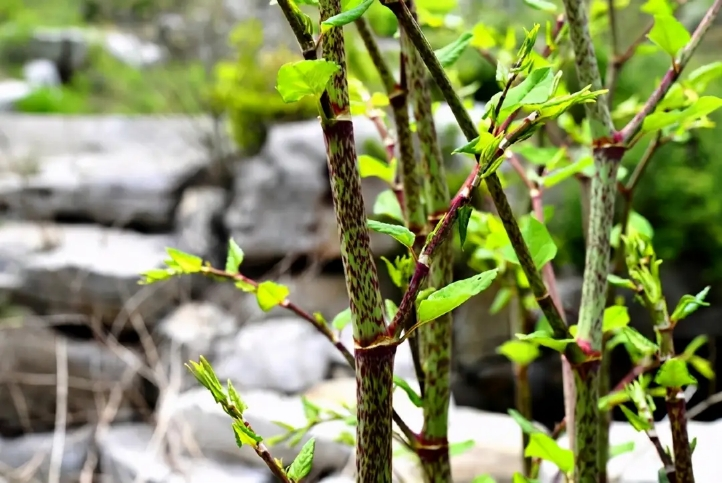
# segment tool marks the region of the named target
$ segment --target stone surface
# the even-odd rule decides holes
[[[212,129],[208,121],[202,118],[126,118],[119,116],[82,117],[6,115],[0,117],[0,128],[7,140],[9,164],[0,173],[0,206],[6,205],[18,216],[28,219],[70,218],[117,225],[138,224],[154,230],[167,229],[172,226],[175,207],[183,188],[205,175],[212,166],[212,158],[202,141]]]
[[[0,438],[0,463],[7,467],[19,470],[25,466],[33,468],[32,475],[33,481],[48,481],[54,433],[38,433],[10,439]],[[93,433],[90,427],[68,431],[65,435],[63,442],[63,451],[59,469],[60,483],[76,483],[78,479],[88,454],[91,445]]]
[[[57,69],[54,63],[47,59],[37,59],[26,63],[23,67],[23,75],[26,81],[33,87],[57,87],[62,83]]]
[[[214,365],[216,361],[218,352],[223,345],[230,345],[238,329],[236,319],[228,313],[213,304],[202,302],[193,302],[183,304],[158,323],[156,336],[159,340],[158,350],[168,372],[176,370],[189,360],[198,361],[202,355]],[[180,390],[190,389],[198,384],[195,378],[188,371],[182,370],[183,382]]]
[[[133,67],[139,68],[146,67],[159,63],[164,59],[164,52],[161,47],[153,43],[144,41],[132,34],[118,31],[107,32],[104,36],[104,47],[109,53],[122,62]]]
[[[182,429],[192,436],[205,455],[224,462],[234,462],[258,467],[264,464],[250,447],[246,446],[239,449],[236,444],[229,418],[204,387],[183,393],[176,401],[161,408],[161,414],[169,414],[173,424],[179,424]],[[287,397],[268,391],[246,391],[241,393],[247,407],[244,416],[255,432],[264,437],[267,441],[275,436],[286,434],[286,430],[277,425],[277,421],[299,428],[307,425],[302,401],[298,396]],[[296,446],[290,446],[286,441],[271,446],[273,456],[287,462],[293,461],[305,442],[313,436],[316,440],[313,468],[308,481],[314,481],[319,475],[339,472],[347,462],[352,452],[352,448],[334,440],[342,430],[352,431],[354,429],[341,422],[327,422],[313,427]]]
[[[206,459],[193,459],[185,457],[172,460],[173,466],[160,450],[152,444],[154,430],[151,426],[139,423],[113,426],[100,440],[100,461],[103,472],[102,483],[135,483],[139,480],[150,483],[268,483],[270,474],[266,469],[253,468],[240,464],[223,463]]]
[[[71,311],[99,317],[122,328],[130,315],[141,317],[145,323],[152,324],[173,304],[178,294],[179,278],[152,285],[144,286],[137,284],[143,271],[162,266],[166,258],[165,247],[174,245],[174,238],[163,235],[148,235],[90,225],[65,225],[7,222],[0,225],[0,273],[14,298],[44,311]]]
[[[272,319],[247,325],[240,330],[233,343],[223,348],[214,365],[218,377],[222,380],[231,379],[234,385],[243,389],[265,389],[289,393],[297,393],[324,379],[331,365],[331,352],[335,348],[310,323],[295,317],[288,317],[283,319]]]
[[[15,103],[23,99],[32,93],[33,89],[29,82],[18,80],[0,80],[0,113],[13,110]]]
[[[34,317],[25,317],[21,325],[14,324],[11,319],[1,331],[0,344],[0,434],[11,435],[30,429],[37,431],[49,431],[53,430],[56,401],[56,343],[58,336],[42,325],[42,320]],[[110,391],[125,377],[129,381],[125,391],[126,397],[116,418],[121,421],[126,420],[134,414],[129,401],[130,397],[137,397],[140,383],[139,378],[130,373],[130,378],[125,374],[129,369],[126,363],[108,349],[94,341],[81,341],[66,339],[68,363],[68,424],[81,424],[98,420],[98,406],[94,393],[106,400]]]
[[[175,213],[175,229],[178,239],[178,249],[200,256],[215,264],[224,263],[225,259],[221,260],[216,256],[225,243],[222,244],[217,234],[221,216],[226,202],[226,192],[222,188],[214,187],[193,187],[185,190]]]

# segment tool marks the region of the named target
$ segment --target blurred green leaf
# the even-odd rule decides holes
[[[258,285],[256,292],[256,296],[259,307],[266,312],[270,310],[274,307],[280,304],[287,298],[290,293],[288,287],[271,281],[264,281]]]
[[[677,322],[685,318],[695,312],[699,307],[711,305],[704,300],[709,292],[711,287],[707,286],[695,296],[689,295],[684,295],[678,303],[670,318],[672,322]]]
[[[204,262],[200,257],[169,247],[165,249],[170,256],[176,267],[186,274],[196,273],[200,271]]]
[[[527,434],[531,434],[535,433],[542,432],[539,428],[517,411],[513,409],[509,409],[507,412],[514,420],[519,426],[523,433]]]
[[[467,234],[467,229],[469,222],[473,209],[470,205],[466,205],[457,211],[457,219],[455,220],[457,225],[460,238],[460,245],[462,249],[466,240]]]
[[[350,308],[347,308],[336,315],[332,321],[332,326],[338,330],[343,330],[352,320],[352,314]]]
[[[531,253],[534,262],[537,269],[541,268],[548,262],[554,259],[557,253],[557,248],[546,226],[535,218],[529,215],[522,223],[522,235]],[[503,248],[502,253],[505,259],[512,263],[519,264],[519,262],[513,247],[510,243]]]
[[[401,388],[407,395],[409,399],[415,406],[420,408],[423,407],[423,401],[420,395],[415,392],[404,379],[394,374],[393,379],[394,386]]]
[[[374,204],[373,211],[373,215],[383,215],[399,221],[403,222],[403,213],[397,198],[392,190],[389,189],[382,192],[378,195]]]
[[[647,420],[643,418],[630,409],[624,405],[619,406],[627,419],[636,431],[644,431],[652,429],[652,424]]]
[[[299,482],[309,474],[312,468],[313,464],[315,445],[315,439],[311,438],[305,443],[289,468],[287,472],[288,477],[295,482]]]
[[[506,342],[497,348],[497,352],[507,357],[511,361],[517,364],[524,366],[528,365],[539,357],[540,352],[537,346],[531,343],[519,340],[511,340]]]
[[[320,96],[324,92],[329,81],[334,74],[339,70],[339,66],[335,63],[324,60],[304,60],[285,64],[279,69],[277,79],[277,89],[281,96],[284,102],[289,103],[298,101],[307,96]]]
[[[474,37],[473,32],[464,32],[460,37],[450,44],[436,51],[434,51],[439,61],[444,68],[447,68],[451,66],[459,59]]]
[[[603,325],[603,331],[606,332],[625,327],[629,324],[630,320],[627,307],[619,305],[612,305],[614,306],[607,307],[604,312]]]
[[[544,331],[536,331],[529,334],[522,334],[518,333],[514,335],[520,340],[525,341],[530,341],[549,348],[559,352],[563,352],[568,344],[576,342],[574,339],[559,339],[561,340],[554,339],[553,335]]]
[[[544,0],[523,0],[526,5],[538,10],[550,13],[555,13],[557,10],[557,5],[551,2]]]
[[[339,14],[333,16],[322,22],[322,33],[333,27],[341,27],[352,23],[364,14],[374,2],[374,0],[353,0],[348,3],[345,11],[343,11]]]
[[[511,299],[513,294],[512,290],[506,287],[502,287],[497,293],[494,300],[491,305],[489,311],[491,315],[497,314],[499,312],[508,304]]]
[[[415,235],[406,227],[399,225],[394,225],[380,222],[370,219],[368,221],[368,228],[376,232],[386,234],[394,238],[405,246],[409,248],[413,246],[415,239]]]
[[[263,438],[258,435],[245,424],[244,421],[234,420],[232,426],[238,447],[241,448],[244,444],[256,448]]]
[[[569,473],[574,468],[574,456],[571,450],[562,448],[549,436],[540,432],[530,433],[530,441],[524,452],[524,456],[529,457],[537,457],[555,464],[564,474]]]
[[[715,373],[711,363],[707,360],[699,356],[694,355],[689,358],[688,361],[704,378],[710,380],[715,378]]]
[[[664,362],[654,379],[656,383],[662,386],[670,388],[679,388],[691,384],[697,384],[697,381],[690,373],[686,362],[679,358],[675,357]]]
[[[676,58],[677,52],[690,42],[691,37],[686,28],[672,14],[658,14],[654,16],[654,25],[648,35],[648,38],[671,56]]]
[[[648,116],[644,121],[642,127],[642,132],[653,132],[679,123],[696,121],[722,107],[722,99],[714,96],[704,96],[697,99],[691,106],[681,111],[663,112],[656,112]]]
[[[366,155],[360,155],[358,158],[359,171],[362,178],[371,177],[377,177],[389,183],[393,183],[396,172],[396,158],[390,163],[386,163],[372,156]]]
[[[234,275],[239,272],[239,268],[244,258],[244,252],[232,237],[229,241],[228,251],[226,260],[225,269],[226,272]]]

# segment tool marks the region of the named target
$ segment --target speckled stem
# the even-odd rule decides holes
[[[451,481],[451,470],[448,445],[448,415],[451,385],[452,314],[447,314],[419,328],[420,350],[422,365],[425,369],[423,406],[424,422],[418,444],[424,449],[418,452],[428,483],[445,483]],[[450,198],[443,157],[437,135],[432,108],[430,84],[424,64],[407,33],[402,28],[401,33],[402,50],[405,54],[405,66],[421,154],[421,162],[427,182],[426,199],[429,213],[427,229],[430,233],[449,207]],[[428,281],[431,286],[439,288],[453,282],[453,269],[454,255],[452,243],[447,239],[437,250],[431,267]],[[415,6],[411,0],[406,0],[406,5],[415,16]]]
[[[392,472],[392,404],[393,366],[397,342],[388,337],[375,263],[372,256],[356,154],[353,124],[350,115],[343,32],[341,28],[330,28],[323,36],[323,57],[342,67],[332,78],[321,100],[321,121],[326,147],[329,172],[345,276],[349,298],[355,346],[358,415],[357,438],[357,463],[358,481],[362,483],[390,483]],[[295,33],[306,59],[312,59],[316,56],[313,39],[300,22],[294,20],[296,14],[292,4],[287,0],[277,0]],[[340,0],[320,0],[321,21],[341,13]]]
[[[595,103],[585,104],[586,113],[592,130],[595,173],[592,179],[586,258],[578,325],[577,343],[588,356],[588,361],[572,366],[575,374],[576,396],[574,419],[575,480],[581,483],[592,482],[603,482],[607,462],[598,457],[601,446],[609,446],[599,435],[600,415],[598,407],[600,372],[602,352],[602,319],[606,301],[607,279],[610,259],[610,236],[613,225],[617,171],[625,149],[614,145],[615,130],[611,118],[606,96],[600,96]],[[593,90],[602,89],[601,78],[590,31],[586,4],[581,0],[564,0],[571,41],[575,56],[577,75],[581,85],[591,85]]]

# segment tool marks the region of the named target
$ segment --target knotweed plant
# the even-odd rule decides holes
[[[490,310],[495,312],[514,302],[519,308],[511,339],[497,349],[515,365],[517,409],[510,411],[524,435],[524,465],[514,482],[535,482],[542,458],[557,466],[564,479],[579,483],[606,482],[607,461],[631,446],[608,448],[609,411],[618,405],[636,429],[647,433],[661,456],[659,481],[693,483],[692,454],[694,447],[687,434],[684,388],[696,382],[687,365],[693,365],[704,377],[713,377],[709,363],[694,353],[707,341],[699,338],[677,355],[672,338],[674,326],[703,305],[708,289],[682,298],[670,313],[662,291],[650,224],[632,209],[632,193],[660,145],[686,142],[689,130],[715,127],[708,115],[722,106],[722,99],[703,94],[711,81],[722,76],[719,61],[684,74],[685,68],[720,9],[722,0],[716,0],[692,34],[673,16],[678,4],[671,0],[649,0],[641,10],[651,21],[627,51],[620,51],[617,16],[631,8],[622,2],[564,0],[562,9],[545,0],[525,0],[526,5],[550,17],[545,26],[501,31],[483,23],[472,26],[448,20],[454,3],[423,0],[276,0],[299,42],[299,60],[281,66],[277,78],[277,93],[285,103],[315,101],[324,141],[350,307],[329,321],[291,302],[289,288],[271,281],[257,282],[240,273],[244,250],[231,239],[225,269],[215,268],[197,256],[170,249],[166,267],[145,272],[143,284],[181,275],[199,274],[234,284],[241,291],[253,293],[263,311],[280,305],[309,322],[340,351],[357,376],[357,405],[340,412],[322,409],[304,399],[308,424],[265,442],[243,418],[245,403],[229,381],[224,388],[206,359],[189,363],[190,370],[228,414],[239,445],[250,445],[282,482],[302,482],[313,466],[314,439],[308,440],[289,467],[270,456],[274,442],[299,443],[312,425],[341,419],[357,429],[341,438],[356,447],[356,480],[363,483],[391,483],[394,439],[417,458],[429,483],[452,482],[448,428],[451,359],[452,311],[496,282],[502,286]],[[553,265],[558,249],[546,225],[552,215],[543,204],[544,190],[563,182],[580,182],[587,250],[578,323],[569,325],[557,291]],[[558,351],[563,363],[566,417],[550,435],[531,423],[532,411],[527,369],[543,350]],[[671,63],[646,101],[613,99],[619,72],[642,44],[667,54]],[[442,150],[434,120],[433,88],[444,98],[468,142],[452,152],[473,159],[472,168],[458,191],[451,197]],[[495,67],[499,91],[486,105],[483,116],[473,120],[453,70],[460,57],[473,50]],[[382,261],[392,280],[404,292],[399,304],[382,298],[369,236],[370,230],[390,236],[406,248],[405,255]],[[399,50],[394,63],[380,47],[366,16],[370,8],[385,7],[398,23]],[[385,159],[357,154],[353,119],[361,115],[372,120],[385,147]],[[630,290],[652,316],[656,340],[649,340],[632,327],[626,306],[614,296],[617,289]],[[346,61],[347,43],[356,39],[362,43],[378,74],[378,86],[369,86],[354,76]],[[398,387],[424,412],[423,428],[415,433],[393,409],[392,396]],[[392,373],[396,351],[403,342],[411,345],[419,392]],[[672,426],[673,449],[662,449],[651,414],[659,397],[663,397]],[[624,345],[636,366],[628,376],[612,385],[608,373],[611,349]],[[373,203],[373,216],[368,218],[360,183],[364,177],[378,177],[389,185]],[[529,190],[529,213],[514,214],[504,188],[516,180]],[[592,37],[607,31],[613,57],[603,83]],[[631,176],[619,169],[622,159],[641,141],[649,144]],[[425,34],[436,29],[459,31],[456,41],[434,51]],[[451,272],[456,252],[462,252],[477,275],[454,282]],[[339,341],[339,331],[350,324],[355,344],[351,351]],[[580,89],[576,89],[561,69],[573,60]],[[615,224],[615,200],[619,193],[625,201],[623,214]],[[571,448],[563,448],[554,439],[566,429]],[[489,200],[493,210],[480,210],[477,198]],[[478,482],[493,480],[481,474]]]

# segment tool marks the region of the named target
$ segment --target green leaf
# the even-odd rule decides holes
[[[396,171],[396,160],[389,164],[382,161],[372,156],[366,155],[361,155],[358,159],[360,175],[362,178],[373,177],[377,177],[389,183],[393,183]]]
[[[545,0],[524,0],[524,3],[528,6],[535,9],[551,13],[555,13],[557,10],[557,6],[553,3],[549,2]]]
[[[257,286],[256,296],[259,307],[266,312],[270,310],[274,307],[282,303],[286,299],[290,292],[288,287],[276,283],[272,281],[264,281]]]
[[[697,384],[697,380],[690,374],[686,361],[679,358],[672,358],[664,362],[654,379],[657,384],[669,388],[680,388],[687,385],[693,384]]]
[[[529,342],[518,340],[511,340],[506,342],[497,348],[497,352],[507,357],[511,361],[522,366],[526,366],[530,364],[539,357],[540,352],[537,346]]]
[[[447,68],[454,64],[460,57],[471,42],[474,37],[473,32],[465,32],[460,37],[450,44],[434,52],[435,53],[439,61],[444,68]]]
[[[488,475],[481,475],[474,478],[471,483],[497,483],[495,479],[492,476]]]
[[[708,337],[705,335],[701,335],[694,338],[685,348],[683,353],[685,357],[690,357],[695,354],[697,350],[701,348],[702,346],[708,342]]]
[[[645,13],[652,15],[672,15],[674,11],[670,4],[668,0],[648,0],[641,6],[640,10]]]
[[[466,441],[451,443],[449,446],[449,455],[452,457],[459,456],[467,452],[473,448],[476,444],[475,440],[471,439]]]
[[[513,475],[512,479],[512,483],[539,483],[541,482],[537,479],[532,479],[525,476],[522,473],[516,472]]]
[[[243,291],[243,292],[252,293],[256,291],[256,286],[245,280],[237,280],[234,282],[234,286],[239,289]]]
[[[680,321],[693,313],[701,306],[709,306],[710,304],[704,301],[711,287],[709,285],[695,296],[689,295],[684,295],[681,299],[670,317],[672,322]]]
[[[288,477],[295,482],[299,482],[309,474],[312,468],[314,456],[315,444],[315,438],[310,438],[304,445],[294,460],[287,472]]]
[[[628,442],[610,446],[608,454],[608,459],[610,460],[615,457],[630,452],[634,451],[635,445],[634,441],[630,441]]]
[[[719,61],[701,66],[690,73],[686,81],[686,82],[690,84],[696,92],[700,93],[706,90],[709,83],[721,77],[722,77],[722,61]]]
[[[454,282],[431,294],[427,299],[422,301],[419,306],[417,315],[419,323],[425,323],[434,320],[443,315],[452,311],[474,296],[478,294],[490,286],[498,274],[498,269],[493,269],[476,275],[466,279]]]
[[[403,222],[404,219],[402,210],[397,198],[393,191],[389,189],[382,192],[377,196],[373,209],[373,214],[387,216],[395,220]]]
[[[353,22],[362,16],[374,2],[374,0],[365,0],[360,2],[357,0],[350,5],[347,10],[329,18],[322,23],[322,33],[333,27],[342,27]]]
[[[604,312],[603,325],[603,331],[606,332],[625,327],[629,324],[630,320],[627,307],[619,305],[615,305],[606,308]]]
[[[672,57],[676,57],[677,53],[690,41],[691,37],[689,33],[683,25],[671,14],[659,14],[654,16],[654,25],[648,35],[649,40],[657,45]]]
[[[210,363],[201,355],[198,363],[191,361],[185,365],[196,379],[197,379],[200,384],[210,391],[216,403],[220,403],[225,402],[227,398],[219,381]]]
[[[607,279],[608,283],[616,287],[622,288],[626,288],[635,291],[636,287],[633,281],[623,278],[613,274],[608,274]]]
[[[200,257],[169,247],[165,249],[171,258],[174,266],[181,270],[185,274],[197,273],[202,269],[203,261]]]
[[[608,394],[599,398],[598,405],[599,409],[603,411],[608,411],[610,408],[618,406],[630,400],[630,395],[625,391],[616,391]]]
[[[550,333],[543,331],[536,331],[530,334],[522,334],[518,333],[514,336],[523,341],[530,341],[535,343],[552,349],[558,352],[563,352],[568,344],[576,342],[574,339],[566,339],[556,340]]]
[[[489,310],[489,314],[494,315],[500,312],[509,302],[513,294],[512,290],[507,287],[502,287],[497,293],[494,300],[491,305]]]
[[[581,172],[593,164],[593,156],[585,156],[569,165],[549,173],[542,178],[542,183],[545,188],[550,188],[567,179]]]
[[[688,361],[704,378],[710,380],[715,378],[715,373],[711,363],[707,360],[699,356],[694,355],[689,358]]]
[[[527,217],[522,224],[522,236],[530,251],[537,270],[548,262],[554,259],[557,253],[557,248],[545,225],[533,217]],[[513,247],[510,243],[503,248],[502,253],[505,259],[512,263],[520,264]]]
[[[339,66],[335,63],[324,60],[305,60],[296,62],[284,64],[279,70],[277,78],[277,89],[285,103],[289,103],[296,102],[307,96],[313,96],[318,97],[324,92],[329,81],[334,74],[340,70]]]
[[[624,405],[619,406],[626,417],[635,430],[640,431],[644,431],[652,429],[652,425],[648,420],[643,418],[634,412]]]
[[[152,269],[141,273],[141,279],[138,283],[141,285],[147,285],[169,279],[176,275],[176,271],[169,269]]]
[[[225,272],[232,274],[238,274],[240,266],[244,258],[244,253],[243,251],[233,238],[229,238],[229,243],[227,257],[225,267]]]
[[[232,404],[239,413],[243,414],[247,408],[247,406],[242,400],[232,384],[230,378],[227,382],[227,388],[228,396]]]
[[[641,128],[643,132],[650,132],[660,130],[669,126],[684,122],[694,122],[708,115],[722,107],[722,99],[715,96],[703,96],[698,99],[689,107],[681,111],[664,112],[664,111],[654,113],[646,117]]]
[[[658,351],[658,346],[632,327],[626,326],[620,330],[620,336],[623,340],[640,353],[648,355]]]
[[[467,230],[469,222],[473,209],[470,205],[466,205],[457,211],[457,217],[456,221],[460,238],[460,243],[462,250],[467,236]]]
[[[410,248],[413,246],[415,239],[415,235],[410,230],[403,226],[399,225],[394,225],[380,222],[370,219],[368,221],[368,225],[370,229],[376,232],[386,234],[394,238],[405,246]]]
[[[256,448],[258,444],[264,439],[258,435],[242,421],[236,420],[232,421],[232,426],[238,447],[241,448],[244,444]]]
[[[394,374],[393,378],[393,382],[395,386],[401,388],[407,395],[410,401],[417,407],[423,407],[423,401],[420,395],[415,392],[404,379]]]
[[[524,452],[524,456],[529,457],[537,457],[551,462],[557,466],[564,474],[569,473],[574,468],[574,459],[572,450],[562,448],[549,436],[540,432],[530,434],[530,440],[528,445]]]
[[[385,299],[384,302],[387,315],[390,319],[394,318],[398,311],[398,307],[393,301],[389,299]]]
[[[347,308],[336,315],[332,321],[333,327],[338,330],[343,330],[352,320],[352,314],[350,308]]]
[[[520,427],[523,433],[530,434],[542,432],[539,428],[517,411],[513,409],[508,409],[508,413]]]
[[[533,71],[518,85],[509,90],[502,106],[502,111],[511,110],[528,105],[533,105],[542,104],[549,100],[553,93],[555,76],[551,67],[542,67]],[[501,92],[493,97],[489,102],[491,109],[495,109],[497,103],[501,96]]]
[[[305,417],[308,422],[314,422],[318,421],[321,412],[321,408],[317,405],[313,403],[306,397],[302,395],[301,399],[303,407]]]

